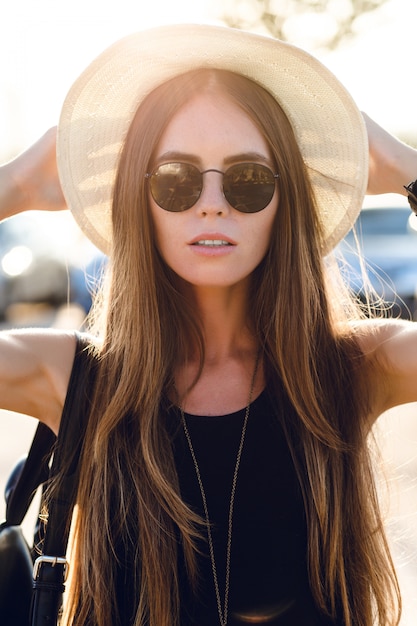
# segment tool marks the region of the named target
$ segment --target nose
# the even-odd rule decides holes
[[[230,207],[223,193],[223,172],[215,169],[210,169],[202,172],[203,176],[203,188],[199,199],[195,206],[199,215],[203,217],[211,215],[224,216],[229,213]]]

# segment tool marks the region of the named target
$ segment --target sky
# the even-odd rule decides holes
[[[3,0],[0,10],[0,145],[0,161],[5,161],[34,141],[48,128],[57,123],[62,102],[72,82],[92,59],[115,40],[131,32],[159,24],[174,22],[204,22],[219,23],[219,8],[223,4],[217,0]],[[415,26],[417,22],[417,0],[390,0],[383,7],[362,21],[358,36],[334,53],[320,55],[320,59],[332,70],[351,92],[359,107],[392,132],[404,136],[408,134],[417,135],[415,68],[416,51],[415,40]],[[309,49],[308,36],[303,47]]]

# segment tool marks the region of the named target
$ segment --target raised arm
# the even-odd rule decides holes
[[[384,411],[397,405],[417,401],[417,323],[400,320],[368,320],[357,325],[358,335],[361,346],[368,358],[368,363],[372,364],[370,370],[371,407],[372,417],[375,418]],[[417,150],[399,140],[380,126],[367,115],[363,114],[368,133],[369,147],[369,167],[368,194],[396,193],[407,195],[404,186],[417,179]]]
[[[75,338],[73,334],[46,330],[38,330],[4,331],[0,333],[0,407],[35,417],[57,431],[75,351]],[[58,178],[55,151],[56,129],[52,127],[34,144],[10,162],[0,167],[0,220],[28,210],[61,210],[66,208]]]
[[[57,173],[55,144],[56,140],[56,127],[50,129],[34,144],[13,160],[0,167],[0,220],[27,210],[48,210],[52,211],[61,210],[66,208]]]
[[[55,331],[50,329],[5,331],[0,333],[0,408],[26,414],[34,417],[45,423],[57,433],[75,353],[75,335],[70,332]]]
[[[362,349],[367,358],[367,362],[370,366],[366,373],[371,406],[371,418],[375,419],[381,414],[392,407],[411,402],[417,402],[417,323],[404,320],[368,320],[357,324],[357,335]]]
[[[404,186],[417,179],[417,150],[399,140],[385,130],[367,115],[363,114],[368,133],[369,145],[369,167],[368,194],[398,193],[407,196]]]

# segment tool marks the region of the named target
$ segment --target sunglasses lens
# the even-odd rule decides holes
[[[185,163],[174,162],[160,165],[148,177],[152,196],[156,203],[165,210],[172,212],[181,212],[191,208],[198,200],[201,194],[203,185],[203,174],[193,165]],[[272,171],[266,166],[256,163],[245,163],[232,166],[223,174],[223,192],[228,203],[238,211],[246,213],[253,213],[261,211],[271,202],[275,189],[275,177]]]
[[[197,202],[202,190],[202,175],[196,167],[190,164],[182,163],[170,163],[161,165],[150,175],[150,189],[153,198],[158,205],[165,210],[173,212],[179,212],[184,211],[190,208]]]
[[[275,189],[275,178],[273,172],[267,167],[263,165],[255,163],[248,163],[244,164],[238,164],[229,168],[225,173],[223,185],[225,198],[233,208],[245,213],[253,213],[261,211],[271,202]]]

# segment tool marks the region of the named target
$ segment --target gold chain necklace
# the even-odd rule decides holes
[[[233,477],[229,508],[227,545],[226,552],[226,565],[225,582],[224,603],[222,608],[215,557],[209,514],[206,496],[197,460],[185,416],[182,406],[179,407],[184,430],[194,465],[202,499],[206,523],[210,558],[211,562],[216,599],[220,625],[227,626],[228,618],[228,609],[230,582],[231,552],[234,502],[239,468],[244,444],[246,431],[258,367],[259,361],[259,353],[255,363],[248,401],[245,412],[241,435]]]

